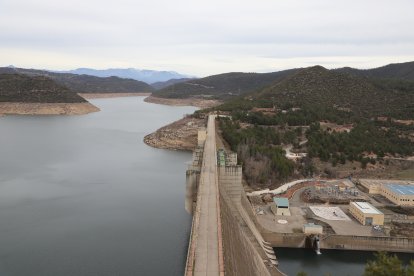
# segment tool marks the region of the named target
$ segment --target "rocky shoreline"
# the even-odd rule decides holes
[[[199,119],[188,116],[163,127],[152,133],[144,137],[144,142],[148,145],[155,148],[177,150],[192,151],[197,145],[197,139],[198,131],[201,127],[205,127],[205,119]]]
[[[90,99],[107,98],[128,97],[145,96],[150,96],[151,94],[152,93],[142,92],[139,92],[135,93],[79,93],[77,94],[86,99]]]
[[[81,115],[100,111],[99,108],[87,102],[79,103],[27,103],[5,102],[0,102],[0,115]]]
[[[221,104],[223,102],[216,100],[208,99],[194,98],[178,99],[162,98],[151,96],[148,97],[144,99],[144,101],[150,103],[169,105],[176,106],[193,106],[201,108],[208,108],[216,106]]]

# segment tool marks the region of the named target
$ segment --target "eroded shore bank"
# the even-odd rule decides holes
[[[182,99],[178,99],[160,98],[152,96],[150,96],[146,98],[145,97],[144,101],[150,103],[169,105],[176,106],[193,106],[201,108],[208,108],[216,106],[222,103],[221,101],[209,99],[191,98]]]
[[[192,151],[197,145],[197,137],[198,131],[200,127],[205,127],[205,119],[199,119],[188,116],[163,127],[152,133],[144,137],[144,142],[148,145],[152,147],[166,149],[179,150]]]
[[[166,149],[192,151],[197,145],[197,134],[199,129],[206,126],[205,120],[188,116],[161,128],[154,132],[144,137],[144,142],[148,145],[152,147]],[[175,106],[193,106],[201,108],[207,108],[216,106],[222,103],[222,101],[196,98],[180,99],[169,99],[150,96],[144,99],[145,102],[159,104]]]
[[[81,115],[100,111],[99,108],[87,102],[79,103],[26,103],[4,102],[0,102],[0,115]]]
[[[79,93],[77,94],[86,99],[108,98],[126,97],[143,96],[150,96],[151,94],[152,93],[143,92],[141,93]]]

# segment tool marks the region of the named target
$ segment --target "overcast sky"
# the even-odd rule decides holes
[[[119,0],[115,1],[99,0],[0,0],[0,66],[12,64],[21,67],[56,69],[72,69],[80,67],[102,68],[127,67],[161,70],[173,70],[183,73],[200,76],[232,71],[265,72],[296,67],[302,67],[319,64],[329,68],[347,66],[366,68],[379,66],[394,62],[414,61],[414,0],[218,0]]]

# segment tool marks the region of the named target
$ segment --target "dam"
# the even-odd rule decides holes
[[[237,154],[225,151],[224,147],[218,146],[215,122],[216,115],[209,115],[206,129],[200,130],[198,134],[198,145],[193,154],[192,162],[188,167],[186,174],[186,210],[193,215],[191,232],[186,261],[185,275],[286,275],[278,268],[278,260],[272,247],[299,248],[308,248],[320,253],[320,249],[373,251],[414,252],[414,239],[403,237],[370,236],[346,234],[331,234],[325,233],[318,235],[302,233],[288,233],[269,231],[259,221],[254,209],[245,192],[242,182],[242,168],[237,161]]]
[[[277,260],[271,245],[264,240],[253,219],[254,215],[242,185],[242,168],[237,163],[237,157],[233,152],[225,156],[221,150],[218,160],[216,142],[215,115],[209,115],[206,130],[200,130],[198,137],[198,146],[193,155],[193,160],[186,173],[187,178],[186,209],[193,214],[192,226],[185,271],[185,275],[285,275],[277,269]]]

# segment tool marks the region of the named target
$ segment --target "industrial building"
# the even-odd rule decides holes
[[[381,194],[396,205],[407,206],[414,206],[414,185],[389,184],[388,184],[381,186]]]
[[[221,167],[226,165],[225,158],[225,153],[224,149],[221,149],[217,151],[217,163],[219,167]]]
[[[303,233],[308,234],[323,234],[323,227],[320,225],[319,225],[312,223],[308,223],[303,225]]]
[[[198,130],[198,146],[203,146],[207,136],[207,132],[205,128],[201,128],[203,129]]]
[[[367,189],[368,193],[373,194],[379,194],[383,196],[392,202],[397,205],[404,206],[414,206],[414,182],[412,181],[385,180],[380,180],[362,179],[358,183]]]
[[[290,216],[289,202],[287,198],[280,198],[274,197],[273,200],[274,204],[272,204],[271,208],[272,212],[276,215],[279,215]]]
[[[370,204],[366,202],[352,202],[351,201],[349,210],[353,217],[359,221],[362,225],[383,225],[384,223],[384,214]]]

